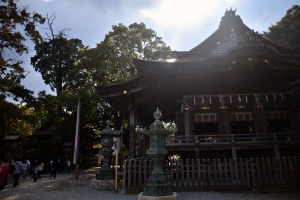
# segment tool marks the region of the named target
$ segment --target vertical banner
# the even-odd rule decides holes
[[[79,150],[80,134],[80,107],[81,107],[80,103],[80,99],[78,100],[77,113],[76,129],[75,138],[74,149],[73,164],[77,164],[79,154]]]

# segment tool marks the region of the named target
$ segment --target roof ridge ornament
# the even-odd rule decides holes
[[[231,6],[230,10],[226,9],[224,16],[236,16],[235,12],[236,12],[237,9],[235,7],[235,11],[234,9],[233,11]]]
[[[229,11],[227,8],[224,15],[221,19],[221,21],[219,27],[226,27],[230,28],[230,30],[235,28],[236,25],[242,23],[243,23],[243,22],[239,15],[236,15],[236,10],[238,9],[232,10],[232,9],[231,7]]]

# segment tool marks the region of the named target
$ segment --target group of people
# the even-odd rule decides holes
[[[14,164],[13,168],[14,168],[13,174],[14,180],[13,187],[19,185],[18,181],[21,175],[23,179],[30,178],[31,174],[32,175],[33,181],[36,182],[37,182],[37,180],[41,178],[41,172],[42,172],[44,167],[44,163],[41,161],[35,160],[32,165],[31,162],[27,159],[25,159],[22,163],[21,159],[17,159],[17,160]]]
[[[32,176],[34,182],[37,182],[37,180],[42,178],[41,174],[44,168],[44,164],[43,162],[36,159],[34,162],[30,162],[28,158],[23,160],[20,158],[16,159],[16,160],[13,165],[9,165],[8,160],[4,158],[1,158],[0,177],[0,190],[3,190],[7,182],[9,174],[10,174],[14,177],[13,187],[15,187],[20,184],[19,183],[19,178],[26,179],[30,179],[30,176]],[[60,157],[58,157],[56,161],[56,159],[50,162],[51,171],[50,180],[52,177],[56,180],[56,173],[60,171],[59,170],[61,165]],[[67,163],[67,172],[70,172],[71,167],[71,163],[68,159]]]
[[[19,183],[18,181],[20,177],[24,179],[29,178],[32,174],[33,181],[36,182],[40,177],[41,179],[41,171],[42,173],[44,167],[44,163],[41,161],[35,160],[32,165],[28,159],[23,160],[23,163],[20,158],[15,161],[13,166],[8,164],[8,160],[5,158],[1,158],[0,179],[0,190],[3,190],[7,182],[9,174],[10,174],[14,177],[13,187],[15,187],[20,184]]]

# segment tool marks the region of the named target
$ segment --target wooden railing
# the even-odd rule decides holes
[[[165,161],[164,167],[164,171],[173,191],[202,190],[228,190],[251,189],[258,189],[299,188],[300,184],[300,157],[279,158],[231,159],[226,159],[222,160],[218,159],[208,160],[188,160]],[[152,161],[129,160],[125,160],[123,168],[123,187],[126,191],[133,190],[142,191],[143,187],[146,183],[147,179],[153,168]]]
[[[179,136],[167,136],[166,139],[166,145],[168,146],[179,145],[208,145],[213,143],[214,144],[239,144],[266,143],[270,143],[274,144],[290,142],[299,142],[300,140],[300,134],[298,133],[254,133],[252,134],[219,134],[201,135]]]

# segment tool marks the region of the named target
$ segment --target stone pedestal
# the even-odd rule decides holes
[[[115,180],[102,180],[92,179],[92,186],[101,190],[114,190],[115,188]]]
[[[149,130],[144,129],[137,127],[139,131],[150,136],[149,142],[149,148],[147,152],[153,162],[153,170],[150,175],[144,187],[143,191],[138,197],[139,200],[152,200],[156,199],[161,200],[176,200],[176,193],[173,193],[163,170],[164,157],[167,155],[167,151],[165,147],[166,140],[166,136],[171,133],[177,130],[176,125],[168,130],[164,127],[164,123],[159,120],[162,114],[160,110],[158,109],[152,114],[156,120],[150,125]]]
[[[113,142],[113,137],[121,134],[121,131],[115,131],[110,128],[110,122],[108,119],[106,122],[107,125],[106,128],[99,133],[102,137],[101,142],[102,147],[101,152],[104,157],[103,159],[103,163],[99,171],[100,172],[96,174],[96,180],[100,181],[96,183],[100,183],[106,185],[100,187],[107,187],[107,181],[111,182],[115,178],[113,166],[112,168],[112,154],[114,150],[112,149],[114,141]],[[95,184],[98,185],[100,184]]]
[[[177,200],[177,193],[175,192],[173,192],[173,195],[163,196],[149,196],[143,195],[143,192],[138,195],[138,200]]]

